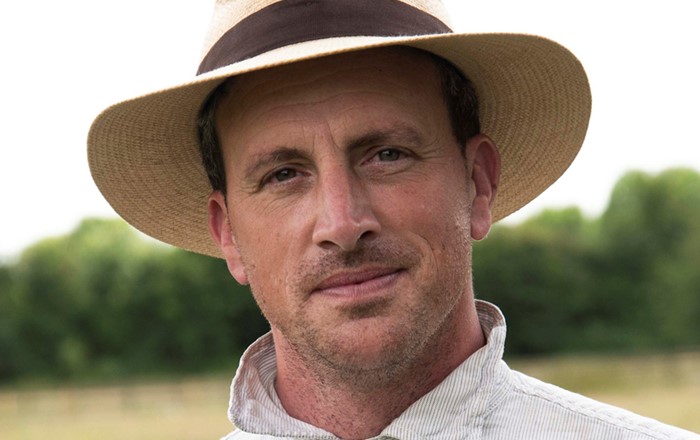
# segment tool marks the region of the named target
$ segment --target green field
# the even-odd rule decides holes
[[[217,439],[232,429],[226,417],[230,377],[212,376],[150,383],[127,384],[97,387],[61,387],[37,389],[0,389],[0,440],[36,440],[40,439],[65,440],[99,439],[104,440],[128,439],[137,440],[168,438],[174,440]],[[575,391],[696,432],[700,432],[700,352],[659,356],[595,357],[565,357],[510,361],[515,369]]]

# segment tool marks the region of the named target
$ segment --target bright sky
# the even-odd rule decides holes
[[[0,55],[3,61],[0,88],[1,141],[0,156],[0,256],[11,256],[43,237],[66,233],[86,216],[116,216],[94,186],[87,165],[85,139],[91,121],[98,112],[113,102],[190,79],[195,70],[214,0],[121,0],[115,3],[90,0],[3,1],[0,7]],[[700,170],[700,63],[700,29],[697,3],[689,0],[632,0],[569,2],[558,0],[445,0],[457,32],[522,32],[546,36],[566,46],[581,59],[591,82],[594,106],[589,132],[583,148],[570,170],[545,194],[512,217],[517,221],[548,207],[578,206],[592,216],[602,211],[615,181],[627,170],[639,169],[653,172],[676,166],[689,166]]]

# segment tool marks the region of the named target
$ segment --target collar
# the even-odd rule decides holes
[[[480,428],[483,417],[504,395],[505,387],[500,385],[505,381],[508,368],[502,361],[506,332],[505,318],[495,305],[477,299],[476,305],[479,318],[487,343],[459,366],[436,387],[413,404],[383,430],[377,438],[422,439],[442,437],[446,434],[460,438],[472,437]],[[234,425],[245,432],[283,437],[295,437],[325,439],[337,438],[326,431],[289,416],[284,409],[275,391],[276,361],[272,335],[268,333],[252,344],[242,357],[239,368],[232,383],[229,413],[229,418]]]

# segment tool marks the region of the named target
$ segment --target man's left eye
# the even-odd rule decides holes
[[[401,152],[395,149],[383,149],[377,153],[377,158],[381,161],[395,161],[401,158]]]

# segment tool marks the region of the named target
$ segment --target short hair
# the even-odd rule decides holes
[[[413,49],[429,56],[436,66],[441,87],[443,98],[447,108],[453,135],[464,155],[467,139],[481,132],[479,118],[478,99],[474,88],[470,80],[455,66],[443,58],[431,53]],[[197,125],[202,162],[213,190],[221,191],[225,196],[226,192],[226,179],[224,163],[216,128],[216,111],[221,101],[226,97],[233,81],[229,78],[213,90],[207,97],[198,114]]]

